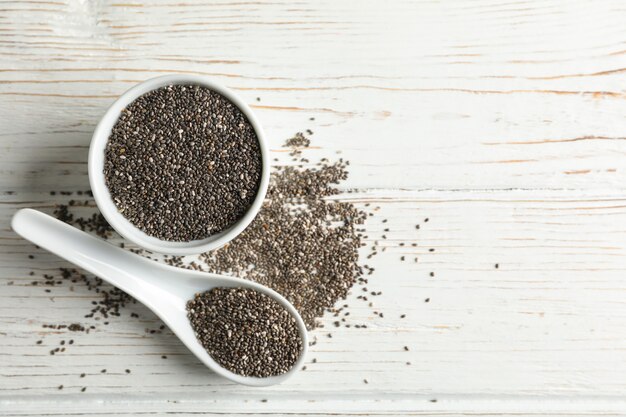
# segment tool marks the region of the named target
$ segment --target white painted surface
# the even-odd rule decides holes
[[[103,1],[1,1],[0,6],[0,215],[2,219],[0,265],[0,414],[11,415],[192,413],[243,415],[278,414],[415,415],[419,414],[616,415],[626,414],[626,170],[623,166],[626,156],[626,5],[621,1],[525,1],[287,2]],[[72,293],[28,286],[30,269],[41,275],[65,264],[53,256],[39,252],[8,230],[9,218],[18,207],[47,209],[69,198],[49,195],[49,190],[87,188],[86,162],[88,141],[97,121],[114,98],[138,81],[157,75],[178,72],[208,74],[238,92],[256,111],[267,132],[273,157],[289,161],[279,145],[295,131],[312,128],[315,148],[307,154],[308,159],[344,157],[352,162],[342,198],[361,204],[372,202],[382,207],[366,226],[372,240],[382,234],[382,218],[389,219],[389,249],[369,263],[377,268],[369,287],[385,292],[376,302],[386,318],[374,319],[370,310],[350,302],[354,322],[368,320],[369,328],[316,331],[319,341],[309,356],[318,360],[285,385],[259,390],[232,385],[206,372],[172,335],[146,335],[143,328],[160,325],[146,310],[132,306],[145,320],[112,320],[110,325],[79,339],[65,354],[52,357],[46,352],[67,336],[40,328],[43,323],[70,322],[89,307],[90,295],[78,286]],[[401,255],[420,255],[420,263],[398,262]],[[399,241],[418,242],[418,248],[398,247]],[[427,216],[430,220],[417,232],[413,226]],[[42,337],[48,348],[34,345]]]

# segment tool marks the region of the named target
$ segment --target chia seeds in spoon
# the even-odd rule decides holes
[[[149,235],[166,241],[188,241],[202,239],[227,229],[239,220],[251,206],[258,191],[262,168],[261,151],[254,128],[242,112],[231,102],[216,92],[197,85],[172,85],[152,91],[138,98],[123,110],[111,133],[105,151],[104,174],[107,187],[118,210],[134,225]]]
[[[187,303],[188,317],[199,341],[215,361],[223,367],[239,375],[253,377],[266,377],[278,375],[288,372],[298,360],[303,346],[295,318],[276,301],[267,295],[254,290],[242,288],[215,288],[206,292],[196,294],[195,298]]]

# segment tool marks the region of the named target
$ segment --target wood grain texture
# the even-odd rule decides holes
[[[626,4],[622,1],[513,0],[439,1],[266,1],[0,0],[0,361],[0,415],[54,415],[195,414],[234,415],[540,415],[622,415],[626,413],[626,168]],[[44,274],[66,264],[53,256],[37,250],[10,231],[9,221],[16,208],[33,207],[46,211],[71,197],[48,195],[50,190],[88,189],[86,158],[91,134],[101,115],[118,95],[143,79],[169,73],[205,74],[234,89],[254,108],[269,136],[273,159],[291,163],[280,144],[297,130],[313,129],[313,148],[305,155],[313,162],[322,157],[350,159],[350,178],[342,184],[341,200],[381,207],[365,226],[372,242],[383,233],[382,219],[388,219],[387,250],[369,262],[376,269],[369,287],[384,294],[376,299],[384,320],[349,299],[352,321],[369,323],[367,329],[335,329],[326,317],[327,328],[314,332],[320,343],[312,347],[308,369],[281,386],[258,390],[233,385],[208,373],[170,334],[147,335],[143,329],[159,327],[159,321],[142,306],[130,307],[142,320],[118,320],[78,338],[69,352],[51,358],[47,351],[69,335],[40,327],[45,323],[71,322],[92,300],[84,287],[52,289],[50,294],[30,285],[29,270]],[[400,242],[418,243],[417,247],[398,246]],[[418,232],[413,226],[429,217]]]

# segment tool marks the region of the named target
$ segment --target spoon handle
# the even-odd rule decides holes
[[[149,300],[144,300],[144,294],[150,290],[160,290],[150,280],[143,278],[151,275],[151,269],[155,269],[153,262],[114,246],[102,240],[92,236],[50,216],[32,209],[21,209],[12,218],[11,225],[13,230],[24,238],[41,247],[94,274],[126,292],[144,304],[150,305]]]

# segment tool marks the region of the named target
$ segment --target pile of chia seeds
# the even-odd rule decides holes
[[[172,85],[152,91],[138,98],[123,110],[110,135],[105,151],[104,176],[112,198],[118,209],[131,223],[151,236],[168,241],[188,241],[202,239],[227,229],[239,220],[251,206],[258,191],[262,169],[261,150],[254,128],[243,113],[230,101],[218,93],[198,85]]]
[[[349,203],[325,199],[339,193],[334,185],[347,178],[347,163],[342,160],[332,164],[323,159],[317,167],[304,169],[297,166],[277,166],[272,173],[266,200],[255,220],[235,239],[220,249],[200,255],[203,268],[212,272],[229,274],[258,282],[275,290],[288,299],[297,309],[310,329],[317,326],[316,319],[322,316],[326,310],[334,308],[338,300],[345,298],[349,290],[363,273],[364,268],[358,264],[358,255],[362,236],[357,228],[367,217],[365,213]],[[300,152],[310,144],[299,135],[287,141],[287,146],[292,148],[292,155]]]
[[[215,288],[203,293],[196,294],[195,298],[187,303],[188,317],[199,341],[216,362],[230,371],[243,376],[258,377],[266,377],[279,375],[288,372],[299,358],[303,346],[295,318],[272,298],[255,290],[242,288]]]

